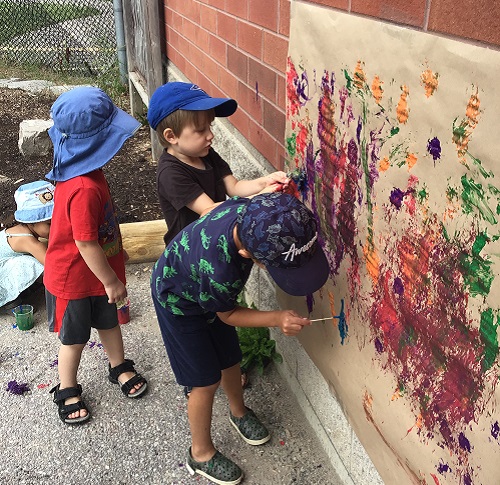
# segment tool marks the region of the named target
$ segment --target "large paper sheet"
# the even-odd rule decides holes
[[[292,2],[291,32],[287,76],[287,134],[288,168],[297,184],[297,194],[316,212],[331,269],[331,279],[322,291],[302,301],[290,298],[285,302],[314,318],[335,317],[315,324],[300,334],[302,343],[329,382],[386,483],[487,484],[499,483],[500,431],[498,410],[500,291],[499,279],[500,233],[500,52],[299,2]]]

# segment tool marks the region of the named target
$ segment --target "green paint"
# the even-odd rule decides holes
[[[465,285],[468,287],[472,296],[476,296],[480,295],[485,297],[489,294],[494,275],[491,268],[492,264],[491,260],[481,257],[479,253],[481,252],[489,238],[486,234],[482,233],[477,235],[470,255],[463,253],[459,256],[460,268],[463,275]]]
[[[454,200],[458,200],[459,196],[457,189],[449,185],[448,186],[446,190],[446,195],[447,199],[451,202]]]
[[[391,137],[399,133],[400,130],[399,127],[395,126],[396,127],[392,127],[390,133],[390,137]]]
[[[349,92],[351,95],[351,92],[353,81],[348,72],[346,71],[348,70],[343,70],[344,76],[346,80],[346,88]]]
[[[482,164],[481,160],[473,156],[467,151],[467,155],[473,160],[473,162],[477,167],[484,178],[488,178],[490,177],[494,178],[494,176],[493,172],[489,171],[489,173],[482,165]]]
[[[499,351],[499,345],[497,333],[497,329],[499,325],[499,318],[497,315],[496,323],[494,323],[494,317],[492,309],[489,308],[482,312],[480,323],[480,334],[481,340],[484,345],[481,362],[482,370],[486,371],[492,367],[498,357]]]
[[[424,184],[424,187],[416,193],[419,203],[422,204],[428,199],[429,195],[427,191],[427,188]]]
[[[296,154],[296,135],[294,132],[290,137],[286,139],[286,141],[287,151],[290,157],[290,158],[294,158]]]
[[[464,213],[468,214],[472,213],[475,209],[479,212],[480,216],[491,224],[496,224],[497,220],[486,199],[482,185],[469,178],[464,174],[461,179],[463,190],[461,195],[463,203],[463,207],[462,208]]]

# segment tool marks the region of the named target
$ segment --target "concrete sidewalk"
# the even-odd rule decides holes
[[[127,266],[129,296],[131,300],[131,322],[122,326],[127,358],[135,360],[137,370],[149,379],[149,389],[145,397],[137,400],[126,399],[117,386],[107,380],[107,359],[94,332],[83,354],[78,378],[84,390],[84,398],[92,413],[91,421],[81,426],[69,427],[58,419],[57,408],[48,392],[57,382],[57,356],[60,341],[47,328],[43,292],[36,293],[30,302],[35,308],[35,327],[30,331],[24,332],[18,329],[12,315],[0,315],[0,409],[2,438],[0,444],[0,484],[126,484],[140,482],[147,484],[209,484],[207,480],[197,475],[191,477],[184,466],[186,454],[190,441],[186,410],[186,400],[170,369],[156,320],[149,290],[150,264],[137,264]],[[335,485],[341,482],[286,384],[272,363],[267,369],[263,377],[251,372],[251,387],[245,391],[246,402],[272,431],[272,440],[263,446],[253,448],[242,441],[228,421],[228,409],[224,394],[220,391],[216,397],[212,432],[215,445],[242,467],[245,473],[244,484],[261,485],[273,484]],[[30,390],[21,396],[6,391],[10,381],[28,385]]]

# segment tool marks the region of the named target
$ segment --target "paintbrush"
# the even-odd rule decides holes
[[[310,320],[310,322],[316,322],[326,320],[332,319],[335,317],[324,317],[326,318],[322,318],[314,319]]]

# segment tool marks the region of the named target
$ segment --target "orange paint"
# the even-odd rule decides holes
[[[438,87],[439,82],[438,81],[438,73],[434,74],[431,69],[426,69],[421,75],[421,80],[423,85],[425,89],[425,93],[428,98],[434,94]]]
[[[394,401],[399,399],[402,395],[399,389],[396,389],[391,398],[391,401]]]
[[[458,126],[454,125],[453,140],[457,148],[459,160],[462,164],[466,164],[465,158],[472,133],[478,123],[478,118],[480,114],[480,100],[478,96],[478,89],[476,88],[475,92],[470,97],[466,109],[466,118],[463,119]]]
[[[354,71],[354,77],[353,82],[355,87],[360,90],[363,89],[366,82],[366,78],[362,65],[362,61],[358,60],[356,67]]]
[[[374,98],[379,105],[381,101],[383,96],[383,89],[382,87],[383,81],[380,80],[379,76],[375,76],[372,83],[371,87],[371,91]]]
[[[406,159],[406,163],[408,167],[408,171],[409,170],[415,165],[417,161],[417,156],[412,153],[408,153]]]
[[[379,170],[380,172],[384,172],[388,170],[390,167],[390,162],[388,157],[384,157],[380,162],[379,165]]]
[[[369,274],[373,281],[374,285],[378,284],[379,273],[380,259],[375,249],[369,249],[369,241],[363,247],[363,251],[366,263],[366,267]]]
[[[406,85],[402,85],[401,88],[402,92],[396,110],[398,122],[404,124],[407,122],[409,115],[409,111],[407,101],[407,96],[409,95],[409,91]]]
[[[469,121],[469,126],[474,129],[478,122],[478,117],[480,112],[479,110],[480,104],[480,100],[478,96],[478,90],[476,87],[476,92],[471,95],[466,109],[466,115]]]

